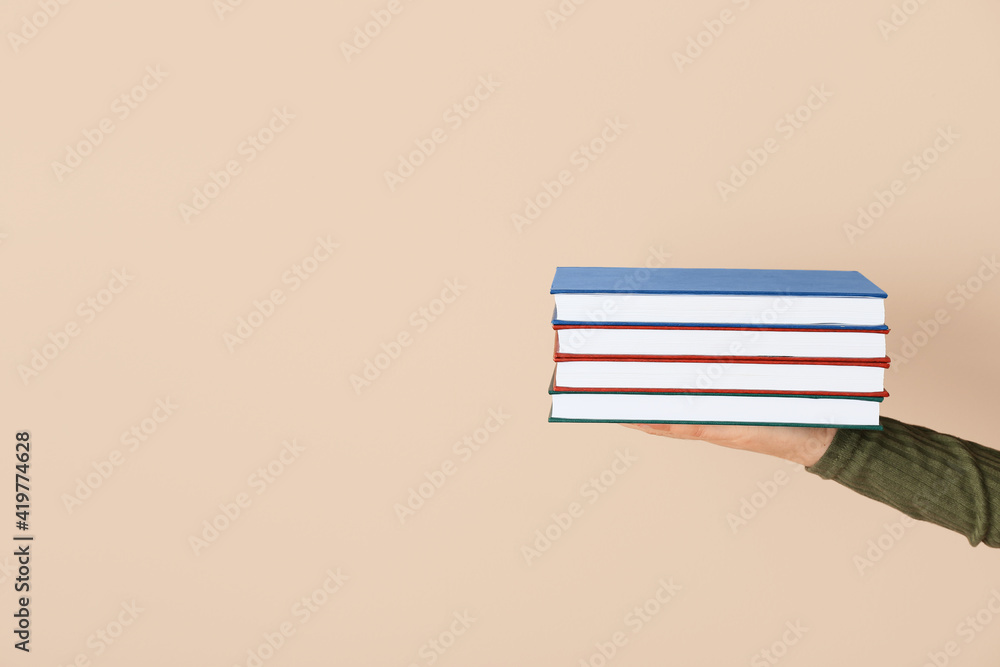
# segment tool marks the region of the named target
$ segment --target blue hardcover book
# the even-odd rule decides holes
[[[884,300],[888,295],[858,271],[684,268],[558,267],[550,291],[555,296],[556,310],[553,319],[554,325],[679,325],[709,327],[737,326],[742,327],[857,329],[884,330]]]
[[[857,271],[744,269],[678,268],[558,267],[551,288],[551,294],[568,293],[701,294],[732,295],[769,295],[886,298],[886,293]]]

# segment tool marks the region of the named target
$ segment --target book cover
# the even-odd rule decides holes
[[[753,295],[887,298],[886,293],[857,271],[748,269],[678,268],[643,269],[619,267],[557,267],[550,291],[551,294],[600,293],[725,295]]]

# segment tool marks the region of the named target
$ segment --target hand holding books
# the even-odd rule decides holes
[[[699,440],[731,448],[771,455],[807,466],[815,464],[824,454],[835,436],[837,429],[831,428],[789,427],[736,425],[624,423],[624,426],[651,434],[673,438]]]

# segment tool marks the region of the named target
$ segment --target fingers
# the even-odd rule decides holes
[[[722,425],[713,425],[694,423],[662,423],[649,424],[639,423],[637,424],[623,424],[631,428],[651,434],[678,439],[698,440],[721,444],[727,444],[738,439],[745,434],[746,427],[742,426]]]
[[[669,424],[664,423],[622,423],[627,427],[647,433],[676,439],[699,440],[731,448],[751,451],[774,456],[806,465],[813,465],[825,452],[836,433],[836,428],[783,427],[752,425]]]
[[[623,423],[620,425],[630,428],[648,433],[652,433],[654,434],[661,432],[653,429],[656,427],[669,426],[671,425],[664,425],[640,423]]]
[[[633,423],[622,425],[651,434],[675,438],[692,439],[701,439],[704,429],[702,425],[692,424],[661,424]]]

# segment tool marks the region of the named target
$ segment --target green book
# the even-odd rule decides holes
[[[550,382],[549,391],[552,401],[548,421],[553,422],[643,423],[674,423],[825,427],[879,430],[879,405],[884,398],[880,396],[846,397],[798,394],[665,391],[654,392],[630,390],[594,391],[557,391]]]

